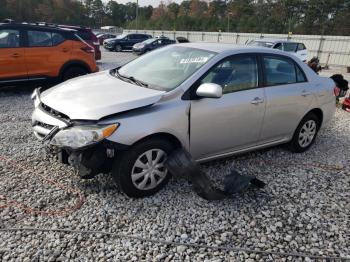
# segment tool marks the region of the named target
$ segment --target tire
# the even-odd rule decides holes
[[[128,150],[121,153],[119,155],[115,160],[112,171],[112,175],[122,191],[123,192],[130,197],[137,198],[150,196],[156,193],[164,187],[169,180],[171,175],[162,164],[165,160],[167,155],[169,155],[175,148],[171,143],[164,139],[157,138],[153,138],[139,143],[133,146]],[[151,157],[153,161],[157,159],[158,153],[159,155],[158,168],[155,162],[152,167],[147,165],[149,162],[148,157]],[[152,186],[152,176],[155,182]]]
[[[88,74],[88,71],[82,67],[77,66],[73,66],[68,68],[63,72],[62,77],[62,81],[66,81],[73,78],[84,75]]]
[[[121,45],[116,45],[114,49],[115,49],[116,52],[121,52],[123,49]]]
[[[317,115],[311,112],[312,113],[309,113],[302,119],[297,128],[290,143],[289,144],[289,150],[295,153],[301,153],[307,151],[313,144],[317,136],[321,123],[320,119],[317,116]]]

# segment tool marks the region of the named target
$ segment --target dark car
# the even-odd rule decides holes
[[[107,33],[102,33],[97,35],[96,35],[98,40],[101,46],[102,45],[103,45],[104,40],[109,39],[116,38],[116,35]]]
[[[59,27],[72,29],[77,30],[77,32],[78,36],[82,38],[85,41],[91,46],[95,49],[95,59],[100,61],[101,57],[100,44],[98,39],[91,29],[86,27],[80,26],[63,25],[59,25]]]
[[[154,38],[148,39],[140,43],[135,44],[133,47],[133,52],[140,55],[158,48],[171,44],[175,44],[177,42],[166,37],[157,37],[159,38]]]
[[[132,33],[130,34],[124,34],[120,35],[115,38],[111,39],[108,39],[104,41],[104,48],[110,51],[114,51],[119,52],[123,50],[132,50],[133,46],[138,43],[142,42],[148,39],[152,38],[152,36],[147,34],[136,33]]]
[[[176,39],[178,43],[189,43],[189,40],[187,38],[183,37],[179,36],[181,37],[177,37]]]

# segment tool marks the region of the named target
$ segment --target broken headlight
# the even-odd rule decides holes
[[[77,149],[91,145],[97,143],[110,136],[119,128],[119,124],[115,124],[107,126],[77,126],[61,130],[51,140],[50,144],[60,147],[67,147],[73,149]]]

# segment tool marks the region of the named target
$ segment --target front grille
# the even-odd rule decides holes
[[[46,129],[51,130],[55,127],[52,125],[46,124],[38,121],[34,124],[40,126]]]
[[[66,115],[60,112],[59,112],[48,106],[43,103],[41,103],[41,108],[46,112],[52,116],[53,116],[62,120],[66,122],[69,122],[70,120],[70,118]]]

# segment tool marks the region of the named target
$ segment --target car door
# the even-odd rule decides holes
[[[208,98],[199,99],[191,101],[190,127],[190,150],[195,159],[202,159],[254,146],[258,142],[265,110],[265,104],[264,89],[259,87],[259,73],[257,59],[256,55],[236,55],[223,60],[211,69],[208,72],[202,79],[198,81],[197,86],[204,83],[214,83],[223,87],[223,95],[220,99]]]
[[[28,78],[38,78],[57,77],[61,68],[65,62],[70,60],[72,49],[72,45],[71,41],[66,41],[63,35],[59,32],[52,31],[39,29],[28,29],[27,32],[27,44],[25,49],[26,55],[25,54],[28,71]]]
[[[266,111],[261,136],[262,143],[266,143],[290,138],[300,121],[307,112],[313,100],[312,91],[305,74],[293,59],[285,56],[268,54],[270,55],[263,55],[262,60],[264,76],[264,86],[266,98]]]
[[[0,83],[7,83],[19,80],[27,80],[27,70],[25,60],[25,50],[22,45],[23,41],[22,31],[18,29],[12,28],[1,27],[0,30]]]
[[[126,48],[128,49],[132,49],[132,48],[136,43],[140,42],[139,38],[137,34],[132,34],[130,35],[129,36],[129,41],[128,39]]]

